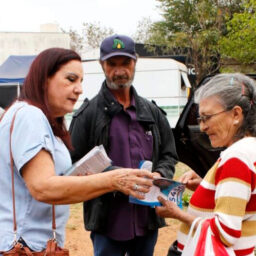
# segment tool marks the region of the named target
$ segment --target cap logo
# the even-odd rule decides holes
[[[118,39],[114,39],[114,40],[112,48],[115,49],[124,49],[125,47],[125,46],[124,42]]]

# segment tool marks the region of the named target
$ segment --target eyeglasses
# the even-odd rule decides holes
[[[216,116],[225,112],[226,112],[230,110],[225,110],[214,114],[208,115],[203,115],[198,117],[197,120],[197,121],[200,126],[201,121],[202,122],[204,123],[210,120],[213,116]]]

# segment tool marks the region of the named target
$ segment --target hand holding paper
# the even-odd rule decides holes
[[[153,207],[158,206],[162,205],[161,204],[158,199],[159,195],[160,196],[165,199],[171,201],[175,203],[181,208],[182,208],[182,195],[185,189],[185,184],[169,179],[160,177],[156,177],[153,181],[153,186],[151,187],[149,192],[145,194],[145,199],[141,200],[139,200],[130,196],[129,201],[129,202],[137,204],[147,205]],[[152,170],[152,162],[148,161],[141,161],[143,162],[139,165],[141,169],[145,169],[146,165],[147,169],[151,168]],[[151,167],[150,165],[151,162]]]
[[[107,168],[111,166],[111,160],[107,155],[103,145],[99,145],[101,146],[96,146],[83,157],[78,161],[72,165],[70,169],[68,169],[65,173],[65,175],[76,176],[89,174],[93,174],[101,172]]]
[[[160,196],[159,195],[158,199],[161,204],[161,206],[156,207],[156,212],[160,217],[167,218],[172,218],[179,219],[183,212],[183,210],[174,202],[167,200]]]

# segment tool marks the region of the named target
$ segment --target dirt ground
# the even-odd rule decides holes
[[[71,206],[70,218],[67,225],[66,230],[66,241],[65,248],[69,248],[71,256],[93,256],[93,249],[92,244],[90,238],[90,232],[85,231],[83,224],[82,208],[82,204],[77,204]],[[176,237],[176,233],[178,229],[179,225],[178,221],[171,220],[167,219],[168,226],[160,229],[157,244],[156,244],[154,256],[166,256],[170,244],[174,241]]]
[[[92,244],[90,238],[90,232],[85,231],[83,223],[82,204],[76,204],[71,206],[70,217],[66,229],[66,242],[65,247],[70,249],[70,256],[93,256],[93,249]],[[166,219],[166,221],[168,226],[160,229],[157,243],[155,249],[154,256],[166,256],[169,247],[172,242],[176,239],[176,235],[180,224],[177,220]],[[175,168],[175,175],[174,179],[176,179],[185,172],[189,170],[189,167],[181,163],[178,163]]]

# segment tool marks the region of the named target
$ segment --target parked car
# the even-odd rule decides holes
[[[194,95],[193,90],[189,99],[185,107],[182,112],[178,121],[173,131],[175,138],[178,156],[180,161],[186,164],[199,174],[202,178],[213,164],[214,164],[223,148],[212,148],[208,136],[200,131],[199,125],[197,124],[198,110],[198,105],[194,103]],[[204,85],[208,81],[213,77],[209,76],[203,79],[199,84],[197,88]],[[256,74],[249,74],[247,75],[256,80]]]

